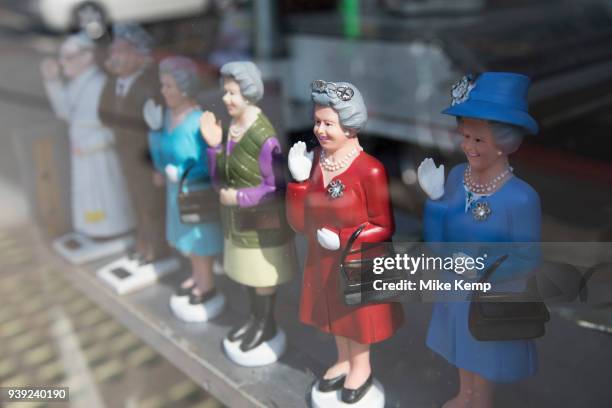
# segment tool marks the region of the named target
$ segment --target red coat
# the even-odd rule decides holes
[[[287,214],[290,225],[298,232],[305,234],[308,240],[308,254],[305,265],[300,312],[302,322],[315,326],[321,330],[365,344],[379,342],[393,335],[403,321],[403,311],[400,303],[389,303],[360,306],[347,306],[343,303],[339,286],[338,266],[341,250],[330,251],[320,246],[316,237],[316,230],[324,227],[339,234],[341,248],[345,247],[348,239],[358,226],[366,222],[366,226],[352,249],[358,249],[361,242],[378,242],[389,241],[394,231],[394,222],[390,204],[386,171],[380,162],[362,151],[345,171],[332,180],[339,180],[345,187],[342,197],[332,199],[324,186],[322,171],[318,163],[319,151],[315,151],[310,180],[299,183],[289,183],[287,194]]]

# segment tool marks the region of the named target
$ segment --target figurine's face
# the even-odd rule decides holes
[[[463,137],[461,146],[471,167],[476,170],[485,170],[496,164],[500,160],[504,160],[506,155],[498,153],[502,150],[496,144],[492,131],[487,121],[468,118],[463,118],[458,125],[458,131]]]
[[[163,74],[160,76],[161,88],[161,92],[165,100],[166,105],[169,109],[173,109],[178,107],[186,103],[189,99],[187,95],[184,95],[178,86],[174,77],[169,74]]]
[[[316,105],[314,111],[314,126],[313,131],[323,149],[327,152],[334,152],[343,146],[350,138],[351,134],[347,134],[345,130],[340,123],[339,117],[336,111],[330,107]]]
[[[120,77],[127,77],[133,74],[142,68],[146,62],[146,58],[129,42],[123,39],[116,39],[112,44],[110,48],[109,55],[106,65],[112,73]]]
[[[74,78],[89,68],[93,63],[93,53],[89,50],[83,50],[72,42],[67,42],[60,48],[59,59],[64,75],[69,78]]]
[[[225,78],[223,82],[223,86],[224,94],[222,99],[225,105],[229,115],[233,118],[238,118],[242,116],[246,110],[250,103],[247,99],[243,97],[241,93],[239,84],[234,80],[229,78]]]

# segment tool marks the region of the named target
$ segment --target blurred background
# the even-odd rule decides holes
[[[541,126],[540,135],[526,138],[518,152],[510,157],[516,173],[540,193],[543,213],[542,241],[604,243],[612,241],[612,0],[80,0],[1,0],[0,9],[0,297],[0,384],[70,384],[74,397],[69,406],[150,407],[213,407],[231,404],[231,386],[220,396],[202,389],[206,378],[194,376],[197,370],[181,367],[166,348],[163,352],[132,325],[121,322],[107,309],[71,280],[72,267],[60,262],[48,249],[50,240],[70,230],[70,147],[68,126],[54,115],[46,96],[40,66],[45,58],[56,57],[66,36],[82,29],[95,44],[95,63],[104,70],[114,23],[138,23],[153,37],[152,61],[180,53],[198,62],[203,86],[198,98],[203,109],[217,112],[227,123],[219,87],[219,67],[230,60],[254,60],[264,75],[266,95],[261,106],[273,122],[286,148],[299,139],[314,147],[308,87],[314,78],[353,82],[363,93],[370,117],[366,131],[359,137],[366,150],[383,161],[391,178],[391,192],[397,224],[396,241],[420,240],[424,197],[416,180],[416,166],[427,156],[449,168],[464,160],[454,128],[454,119],[439,113],[448,104],[450,87],[466,73],[509,70],[531,76],[530,110]],[[612,373],[612,267],[580,245],[568,245],[563,257],[585,268],[598,265],[588,304],[554,305],[549,335],[543,340],[539,376],[513,387],[501,388],[496,401],[500,407],[611,407],[612,394],[605,381]],[[454,374],[421,344],[429,313],[428,305],[406,306],[408,326],[380,351],[379,364],[395,361],[401,352],[407,360],[384,376],[393,406],[431,407],[444,401],[457,384]],[[293,282],[285,297],[285,319],[295,322],[299,282]]]

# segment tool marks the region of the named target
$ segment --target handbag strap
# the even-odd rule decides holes
[[[481,283],[485,283],[500,265],[508,258],[508,253],[499,258],[488,267],[485,271],[483,275],[478,282]],[[470,295],[470,301],[475,302],[473,301],[478,301],[481,292],[477,290],[473,290]]]
[[[479,279],[479,283],[483,283],[487,281],[489,278],[502,263],[508,258],[508,254],[505,254],[499,258],[492,264],[486,269],[481,279]]]
[[[342,252],[341,259],[339,266],[341,272],[346,280],[349,278],[345,268],[345,266],[350,263],[345,260],[348,255],[356,253],[356,250],[351,250],[352,246],[362,232],[366,225],[362,224],[353,232],[349,238],[345,247]]]
[[[190,171],[195,167],[195,163],[193,163],[188,167],[186,168],[181,177],[179,184],[179,195],[181,195],[183,194],[183,190],[184,184]]]
[[[601,268],[602,266],[609,265],[609,263],[603,262],[595,265],[591,267],[581,276],[578,290],[579,298],[582,303],[586,302],[588,298],[588,285],[587,287],[588,282],[591,278],[595,272]]]
[[[362,224],[353,232],[349,238],[345,247],[342,251],[340,266],[342,269],[346,262],[346,257],[349,255],[354,254],[358,252],[358,250],[351,250],[352,246],[366,226],[365,224]]]

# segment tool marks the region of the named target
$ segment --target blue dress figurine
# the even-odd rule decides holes
[[[181,221],[178,199],[180,181],[187,170],[184,188],[188,191],[194,189],[212,189],[206,152],[208,147],[200,135],[199,122],[202,112],[195,99],[199,86],[198,68],[194,62],[184,57],[170,57],[161,61],[159,69],[160,73],[161,90],[166,106],[166,115],[162,115],[162,108],[151,101],[146,102],[144,109],[145,119],[151,129],[149,136],[149,146],[154,165],[157,172],[156,179],[165,178],[167,194],[166,203],[166,235],[168,243],[190,259],[192,267],[192,276],[183,282],[180,287],[170,300],[170,307],[179,319],[189,322],[201,322],[210,320],[222,312],[225,302],[224,296],[215,290],[214,276],[212,272],[214,257],[222,251],[223,244],[221,228],[219,222],[210,222],[195,224],[186,224]]]
[[[479,248],[478,253],[465,253],[474,257],[488,252],[488,264],[500,255],[500,248],[491,243],[539,242],[540,238],[541,213],[539,196],[528,184],[514,176],[508,162],[508,155],[517,150],[524,134],[537,134],[538,125],[528,112],[526,98],[530,79],[520,74],[490,72],[481,74],[475,81],[466,76],[452,88],[452,105],[442,113],[457,116],[459,132],[463,138],[461,147],[468,161],[452,169],[444,184],[444,166],[436,167],[431,159],[427,159],[418,167],[419,183],[428,196],[424,214],[424,237],[426,242],[479,243],[466,245],[466,252]],[[469,301],[440,301],[435,303],[427,337],[427,346],[459,368],[460,390],[457,396],[446,403],[444,407],[462,407],[467,406],[490,407],[493,403],[493,382],[513,382],[534,374],[537,370],[537,354],[533,340],[491,341],[478,341],[471,335],[468,325]],[[524,291],[529,274],[539,263],[539,250],[537,245],[529,245],[526,251],[507,245],[510,250],[509,258],[495,271],[490,280],[495,291]],[[442,279],[451,281],[460,277],[453,272],[442,272]]]
[[[185,171],[190,168],[188,175],[185,182],[186,190],[192,189],[213,188],[208,173],[208,165],[206,153],[207,146],[200,136],[199,129],[199,119],[202,113],[201,109],[193,109],[179,125],[169,130],[169,115],[165,115],[164,128],[158,131],[150,131],[149,140],[154,164],[157,171],[163,174],[168,165],[174,166],[177,170],[177,178],[180,179]],[[218,254],[222,251],[222,237],[219,223],[185,224],[181,222],[177,199],[179,191],[179,183],[167,180],[166,217],[166,236],[169,244],[185,255],[193,255],[206,256]]]

